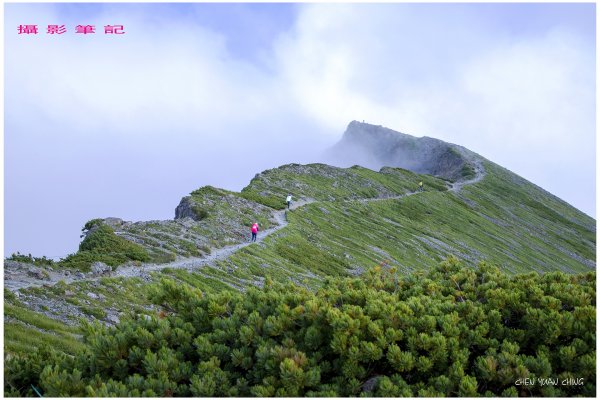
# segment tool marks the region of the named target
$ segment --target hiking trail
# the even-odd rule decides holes
[[[152,264],[148,263],[137,266],[121,266],[115,271],[102,275],[95,275],[91,273],[86,273],[66,271],[44,270],[46,276],[42,278],[37,278],[31,274],[31,270],[13,268],[5,265],[4,276],[4,288],[14,292],[22,289],[46,286],[52,286],[61,281],[68,284],[81,281],[94,282],[106,277],[123,277],[127,278],[140,277],[149,277],[149,273],[162,270],[166,268],[177,269],[196,270],[204,266],[211,265],[217,261],[226,259],[235,252],[247,246],[261,242],[270,235],[286,227],[288,223],[286,216],[287,209],[272,212],[273,218],[278,225],[264,231],[259,231],[256,242],[244,242],[211,250],[211,254],[201,257],[184,258],[167,263],[159,264]],[[474,184],[482,180],[485,175],[485,171],[482,164],[478,160],[474,162],[476,175],[473,179],[466,181],[458,181],[451,184],[448,191],[457,192],[464,186]],[[345,200],[345,202],[358,202],[365,203],[377,201],[400,199],[406,197],[426,192],[415,191],[395,196]],[[308,198],[293,202],[289,210],[291,210],[320,201]]]

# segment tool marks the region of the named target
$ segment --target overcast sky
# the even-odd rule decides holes
[[[239,191],[259,171],[286,163],[318,161],[321,151],[338,141],[350,120],[361,120],[418,136],[429,136],[460,144],[514,171],[595,217],[595,4],[60,4],[5,4],[5,253],[20,252],[57,257],[76,251],[81,227],[90,218],[114,216],[129,220],[171,219],[181,197],[206,184]],[[124,25],[125,35],[104,35],[104,25]],[[19,25],[38,24],[39,35],[18,34]],[[75,25],[96,25],[96,34],[75,34]],[[61,35],[46,34],[47,25],[65,25],[67,32]]]

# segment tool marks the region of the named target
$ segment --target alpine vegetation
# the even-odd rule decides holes
[[[416,138],[376,126],[352,122],[340,143],[329,150],[328,157],[345,168],[322,164],[289,164],[258,173],[240,193],[208,186],[191,191],[176,207],[174,220],[133,222],[114,217],[94,219],[84,224],[79,251],[59,261],[19,254],[5,259],[4,338],[4,394],[11,397],[271,396],[383,396],[387,397],[480,396],[595,396],[596,234],[595,220],[523,178],[462,147],[429,138]]]
[[[74,358],[52,351],[30,358],[15,357],[7,360],[6,369],[20,373],[6,376],[7,395],[35,395],[34,388],[49,397],[232,396],[286,397],[377,396],[562,396],[595,396],[595,273],[572,275],[562,273],[509,275],[484,263],[476,268],[464,268],[456,258],[450,258],[428,272],[399,276],[394,269],[373,268],[359,278],[330,278],[314,291],[302,286],[268,281],[262,289],[204,295],[200,290],[165,279],[149,289],[151,299],[163,309],[159,315],[128,318],[117,326],[87,325],[83,349]],[[519,384],[525,378],[531,380],[555,378],[570,385]]]

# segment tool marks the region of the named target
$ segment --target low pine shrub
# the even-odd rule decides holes
[[[261,396],[428,396],[595,396],[595,272],[573,275],[563,273],[507,275],[484,263],[477,269],[463,267],[452,257],[430,272],[399,277],[393,269],[375,268],[360,278],[329,279],[320,289],[313,291],[301,286],[276,284],[267,279],[264,289],[251,289],[244,293],[203,294],[199,290],[165,279],[151,290],[150,296],[163,310],[158,316],[126,319],[118,327],[89,326],[85,337],[89,349],[73,359],[50,361],[42,368],[23,361],[22,379],[18,363],[12,363],[5,392],[31,396],[30,385],[38,387],[44,396],[121,396]],[[541,385],[539,379],[558,379],[558,385]],[[526,377],[534,384],[523,384]]]
[[[39,257],[35,257],[30,254],[25,255],[18,252],[14,253],[6,259],[8,260],[21,262],[43,267],[44,266],[48,266],[52,267],[56,263],[52,259],[46,258],[46,256]]]
[[[274,209],[279,210],[283,209],[287,206],[285,202],[285,197],[281,197],[270,195],[264,196],[257,193],[251,190],[243,189],[240,194],[240,196],[246,199],[266,206]]]
[[[79,246],[79,251],[64,258],[58,263],[63,267],[76,269],[84,271],[89,271],[92,263],[98,261],[114,267],[129,261],[149,261],[150,259],[145,249],[138,245],[116,235],[110,226],[97,222],[87,229],[91,229]]]

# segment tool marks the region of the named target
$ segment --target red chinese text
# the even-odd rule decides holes
[[[96,33],[95,32],[95,26],[91,25],[77,25],[76,28],[75,33],[90,34]]]
[[[107,25],[103,28],[105,29],[105,34],[124,34],[123,25]]]
[[[63,34],[67,31],[65,27],[65,25],[48,25],[47,29],[47,33],[50,34]]]
[[[38,34],[38,30],[37,25],[19,25],[18,30],[18,34]]]

